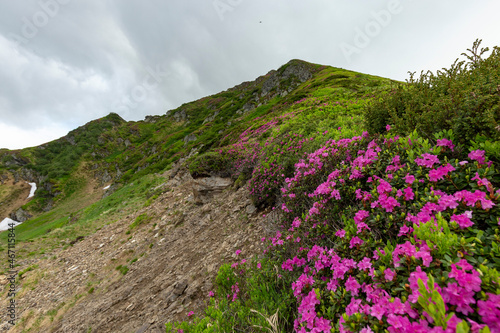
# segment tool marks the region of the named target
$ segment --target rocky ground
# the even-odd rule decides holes
[[[10,332],[125,332],[140,333],[165,331],[164,324],[171,320],[185,320],[189,311],[200,314],[208,300],[208,292],[213,289],[213,282],[220,265],[227,262],[231,263],[262,252],[261,237],[268,232],[269,224],[250,202],[248,190],[245,186],[235,191],[229,179],[213,178],[193,180],[187,172],[180,171],[164,185],[166,191],[149,206],[116,222],[107,225],[64,250],[60,249],[46,255],[47,259],[31,259],[22,263],[21,270],[30,265],[39,265],[35,270],[24,273],[21,282],[23,286],[17,297],[19,322],[13,329],[6,323],[1,324],[0,329]],[[129,226],[140,214],[147,214],[152,220],[128,233]],[[2,296],[1,308],[6,309],[6,300]],[[237,258],[234,252],[238,249],[243,250]],[[116,269],[121,265],[122,272]]]

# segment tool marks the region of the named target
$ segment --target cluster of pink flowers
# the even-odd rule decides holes
[[[283,262],[281,269],[287,272],[303,271],[301,275],[291,286],[299,305],[299,316],[294,324],[297,332],[317,332],[328,331],[337,324],[341,332],[351,332],[346,324],[349,316],[359,313],[384,323],[389,332],[452,332],[462,320],[456,314],[467,316],[475,312],[483,323],[467,320],[474,333],[487,324],[492,332],[499,326],[500,296],[488,293],[486,300],[480,296],[482,285],[480,273],[464,258],[451,265],[445,276],[435,284],[435,288],[444,301],[447,310],[456,312],[448,322],[446,329],[434,325],[431,315],[418,309],[417,302],[420,296],[418,281],[427,284],[429,270],[441,263],[434,258],[440,245],[417,239],[413,229],[427,223],[436,223],[438,214],[445,216],[448,222],[455,223],[462,231],[474,226],[473,210],[488,211],[496,206],[495,201],[500,198],[486,176],[478,172],[472,180],[488,191],[462,189],[449,193],[442,190],[446,184],[455,185],[450,178],[465,163],[441,162],[437,155],[424,153],[413,160],[399,154],[390,157],[390,163],[385,169],[386,174],[383,178],[369,172],[370,167],[378,162],[383,147],[373,141],[364,149],[356,149],[366,136],[349,139],[331,140],[295,165],[296,169],[294,176],[285,180],[285,186],[282,190],[284,200],[283,213],[290,218],[291,226],[283,244],[300,236],[309,241],[319,240],[325,238],[314,231],[316,227],[330,224],[339,227],[334,233],[338,241],[346,245],[354,253],[358,253],[371,243],[370,232],[381,214],[386,218],[401,214],[409,224],[399,224],[397,237],[404,238],[388,253],[379,247],[371,257],[363,257],[358,262],[348,257],[341,257],[332,249],[316,245]],[[372,190],[358,188],[353,193],[364,209],[353,210],[352,228],[348,219],[341,223],[332,219],[326,222],[328,209],[337,205],[330,200],[343,200],[348,182],[364,178]],[[341,316],[338,321],[332,318],[319,316],[317,310],[329,304],[328,298],[329,292],[335,292],[340,288],[347,293],[346,317]],[[406,282],[408,296],[405,300],[393,292],[394,284]],[[311,193],[300,192],[305,184],[315,179],[324,179]],[[468,157],[478,162],[479,167],[486,163],[483,151],[473,151]],[[426,201],[416,200],[418,194],[427,184],[432,194]],[[455,147],[449,139],[440,139],[436,146],[448,148],[443,150],[453,152]],[[338,166],[329,172],[327,165],[338,157]],[[421,175],[428,176],[427,180],[417,176],[418,167],[428,168]],[[300,199],[314,200],[306,209]],[[373,332],[371,325],[365,325],[360,332]],[[385,258],[385,268],[379,272],[381,257]],[[388,145],[399,142],[395,137],[384,142]],[[438,184],[445,184],[439,189],[433,189]],[[302,211],[305,215],[292,216]],[[404,182],[403,188],[397,188],[402,185],[398,178]]]

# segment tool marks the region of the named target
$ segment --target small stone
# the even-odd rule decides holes
[[[148,329],[150,325],[149,324],[145,324],[139,328],[136,332],[137,333],[145,333],[147,329]]]
[[[247,215],[248,214],[253,214],[257,211],[256,207],[252,204],[249,204],[246,208]]]

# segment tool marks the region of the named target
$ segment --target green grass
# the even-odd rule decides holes
[[[123,275],[128,274],[126,273],[130,270],[129,269],[126,265],[120,265],[116,267],[116,271],[117,270]]]
[[[145,213],[140,215],[139,215],[132,224],[130,224],[129,228],[132,229],[133,229],[143,224],[144,224],[148,223],[151,219],[152,217]]]

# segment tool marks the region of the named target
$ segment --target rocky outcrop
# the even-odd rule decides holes
[[[185,144],[188,144],[189,142],[196,141],[197,139],[196,135],[194,134],[190,134],[186,136],[185,136],[183,140]]]
[[[214,121],[217,116],[219,113],[217,110],[215,113],[210,116],[204,119],[203,124],[205,124],[205,123]]]
[[[28,220],[28,219],[32,217],[33,216],[26,211],[21,208],[20,208],[15,212],[10,214],[10,218],[16,221],[20,222],[24,222]]]
[[[178,122],[183,121],[187,119],[187,115],[185,111],[183,110],[179,111],[177,111],[173,116],[176,122]]]
[[[206,178],[200,178],[192,181],[192,186],[194,202],[198,204],[202,204],[208,202],[212,198],[215,193],[219,193],[224,190],[231,186],[233,182],[230,178],[212,177]]]
[[[146,116],[144,121],[147,123],[156,123],[160,118],[160,116],[156,116],[148,115]]]
[[[297,86],[311,78],[312,78],[312,70],[310,69],[310,65],[302,61],[296,60],[292,60],[277,71],[272,71],[268,73],[269,77],[262,85],[261,96],[264,97],[268,95],[271,91],[275,90],[277,94],[284,96],[293,90]]]
[[[4,166],[9,167],[16,167],[23,166],[29,163],[27,160],[17,156],[16,154],[11,154],[4,158],[3,162]]]

